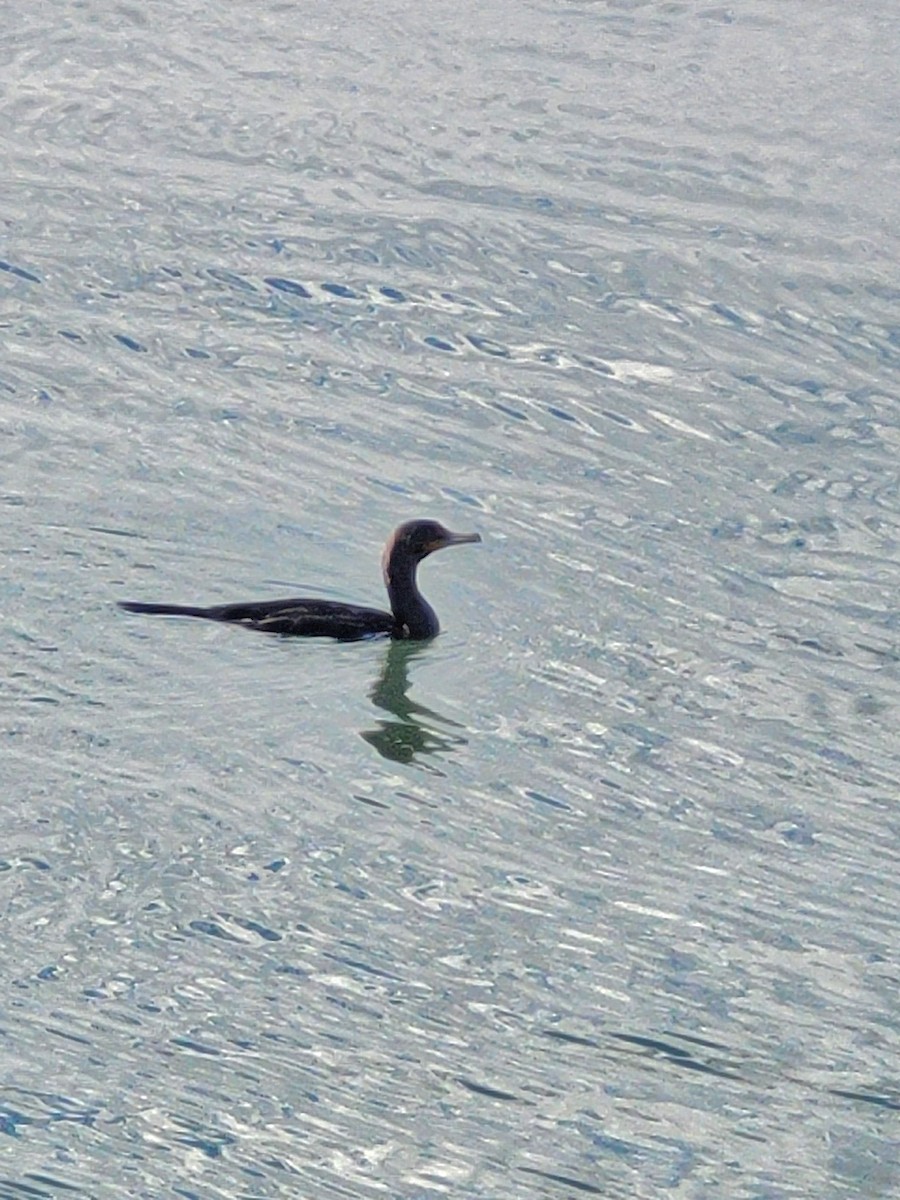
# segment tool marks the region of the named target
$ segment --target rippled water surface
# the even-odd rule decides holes
[[[0,59],[2,356],[0,382],[4,957],[0,1041],[0,1197],[279,1197],[895,1197],[900,1190],[898,740],[900,637],[898,165],[900,18],[895,3],[755,0],[732,6],[653,2],[225,4],[88,3],[4,4]],[[380,605],[379,546],[397,521],[424,514],[485,539],[428,561],[420,575],[445,631],[431,644],[292,642],[199,622],[129,617],[117,598],[206,602],[310,593]]]

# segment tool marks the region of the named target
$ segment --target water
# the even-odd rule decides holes
[[[900,21],[892,6],[750,2],[737,7],[643,3],[410,6],[169,5],[164,24],[129,5],[5,6],[3,61],[3,359],[0,367],[3,527],[4,1012],[0,1048],[0,1196],[477,1196],[892,1197],[898,1190],[896,971],[898,750],[897,86]],[[428,561],[421,577],[445,630],[430,646],[297,644],[191,622],[129,618],[113,608],[119,597],[211,602],[304,591],[379,604],[378,548],[394,523],[430,514],[486,540]]]

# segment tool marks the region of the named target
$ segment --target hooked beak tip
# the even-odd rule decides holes
[[[480,543],[482,540],[481,535],[476,532],[471,533],[451,533],[444,545],[451,545],[469,544]]]

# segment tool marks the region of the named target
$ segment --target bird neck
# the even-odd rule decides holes
[[[434,611],[421,594],[416,583],[416,560],[395,553],[390,555],[384,567],[384,579],[390,602],[391,611],[400,636],[415,639],[423,639],[435,636],[439,631],[439,622]]]

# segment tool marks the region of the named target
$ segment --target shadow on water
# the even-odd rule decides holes
[[[409,669],[413,660],[425,651],[427,643],[391,641],[383,661],[381,673],[372,686],[370,697],[375,706],[391,714],[391,719],[378,719],[375,729],[360,730],[360,736],[377,750],[381,756],[394,762],[409,763],[418,758],[446,753],[466,743],[467,739],[459,734],[452,733],[450,729],[462,729],[457,723],[410,699],[408,695],[410,686]],[[432,721],[449,728],[433,728]],[[430,770],[438,770],[432,764]]]
[[[613,1041],[632,1053],[657,1063],[663,1063],[676,1068],[726,1080],[747,1083],[754,1077],[745,1055],[721,1043],[681,1033],[660,1038],[620,1032],[607,1032],[605,1039],[579,1035],[561,1030],[544,1028],[543,1036],[571,1046],[601,1051],[603,1040]],[[782,1083],[792,1083],[811,1092],[822,1092],[840,1098],[892,1111],[900,1110],[900,1095],[895,1086],[864,1088],[821,1088],[818,1083],[806,1080],[796,1073],[792,1074],[782,1071],[780,1075]]]

